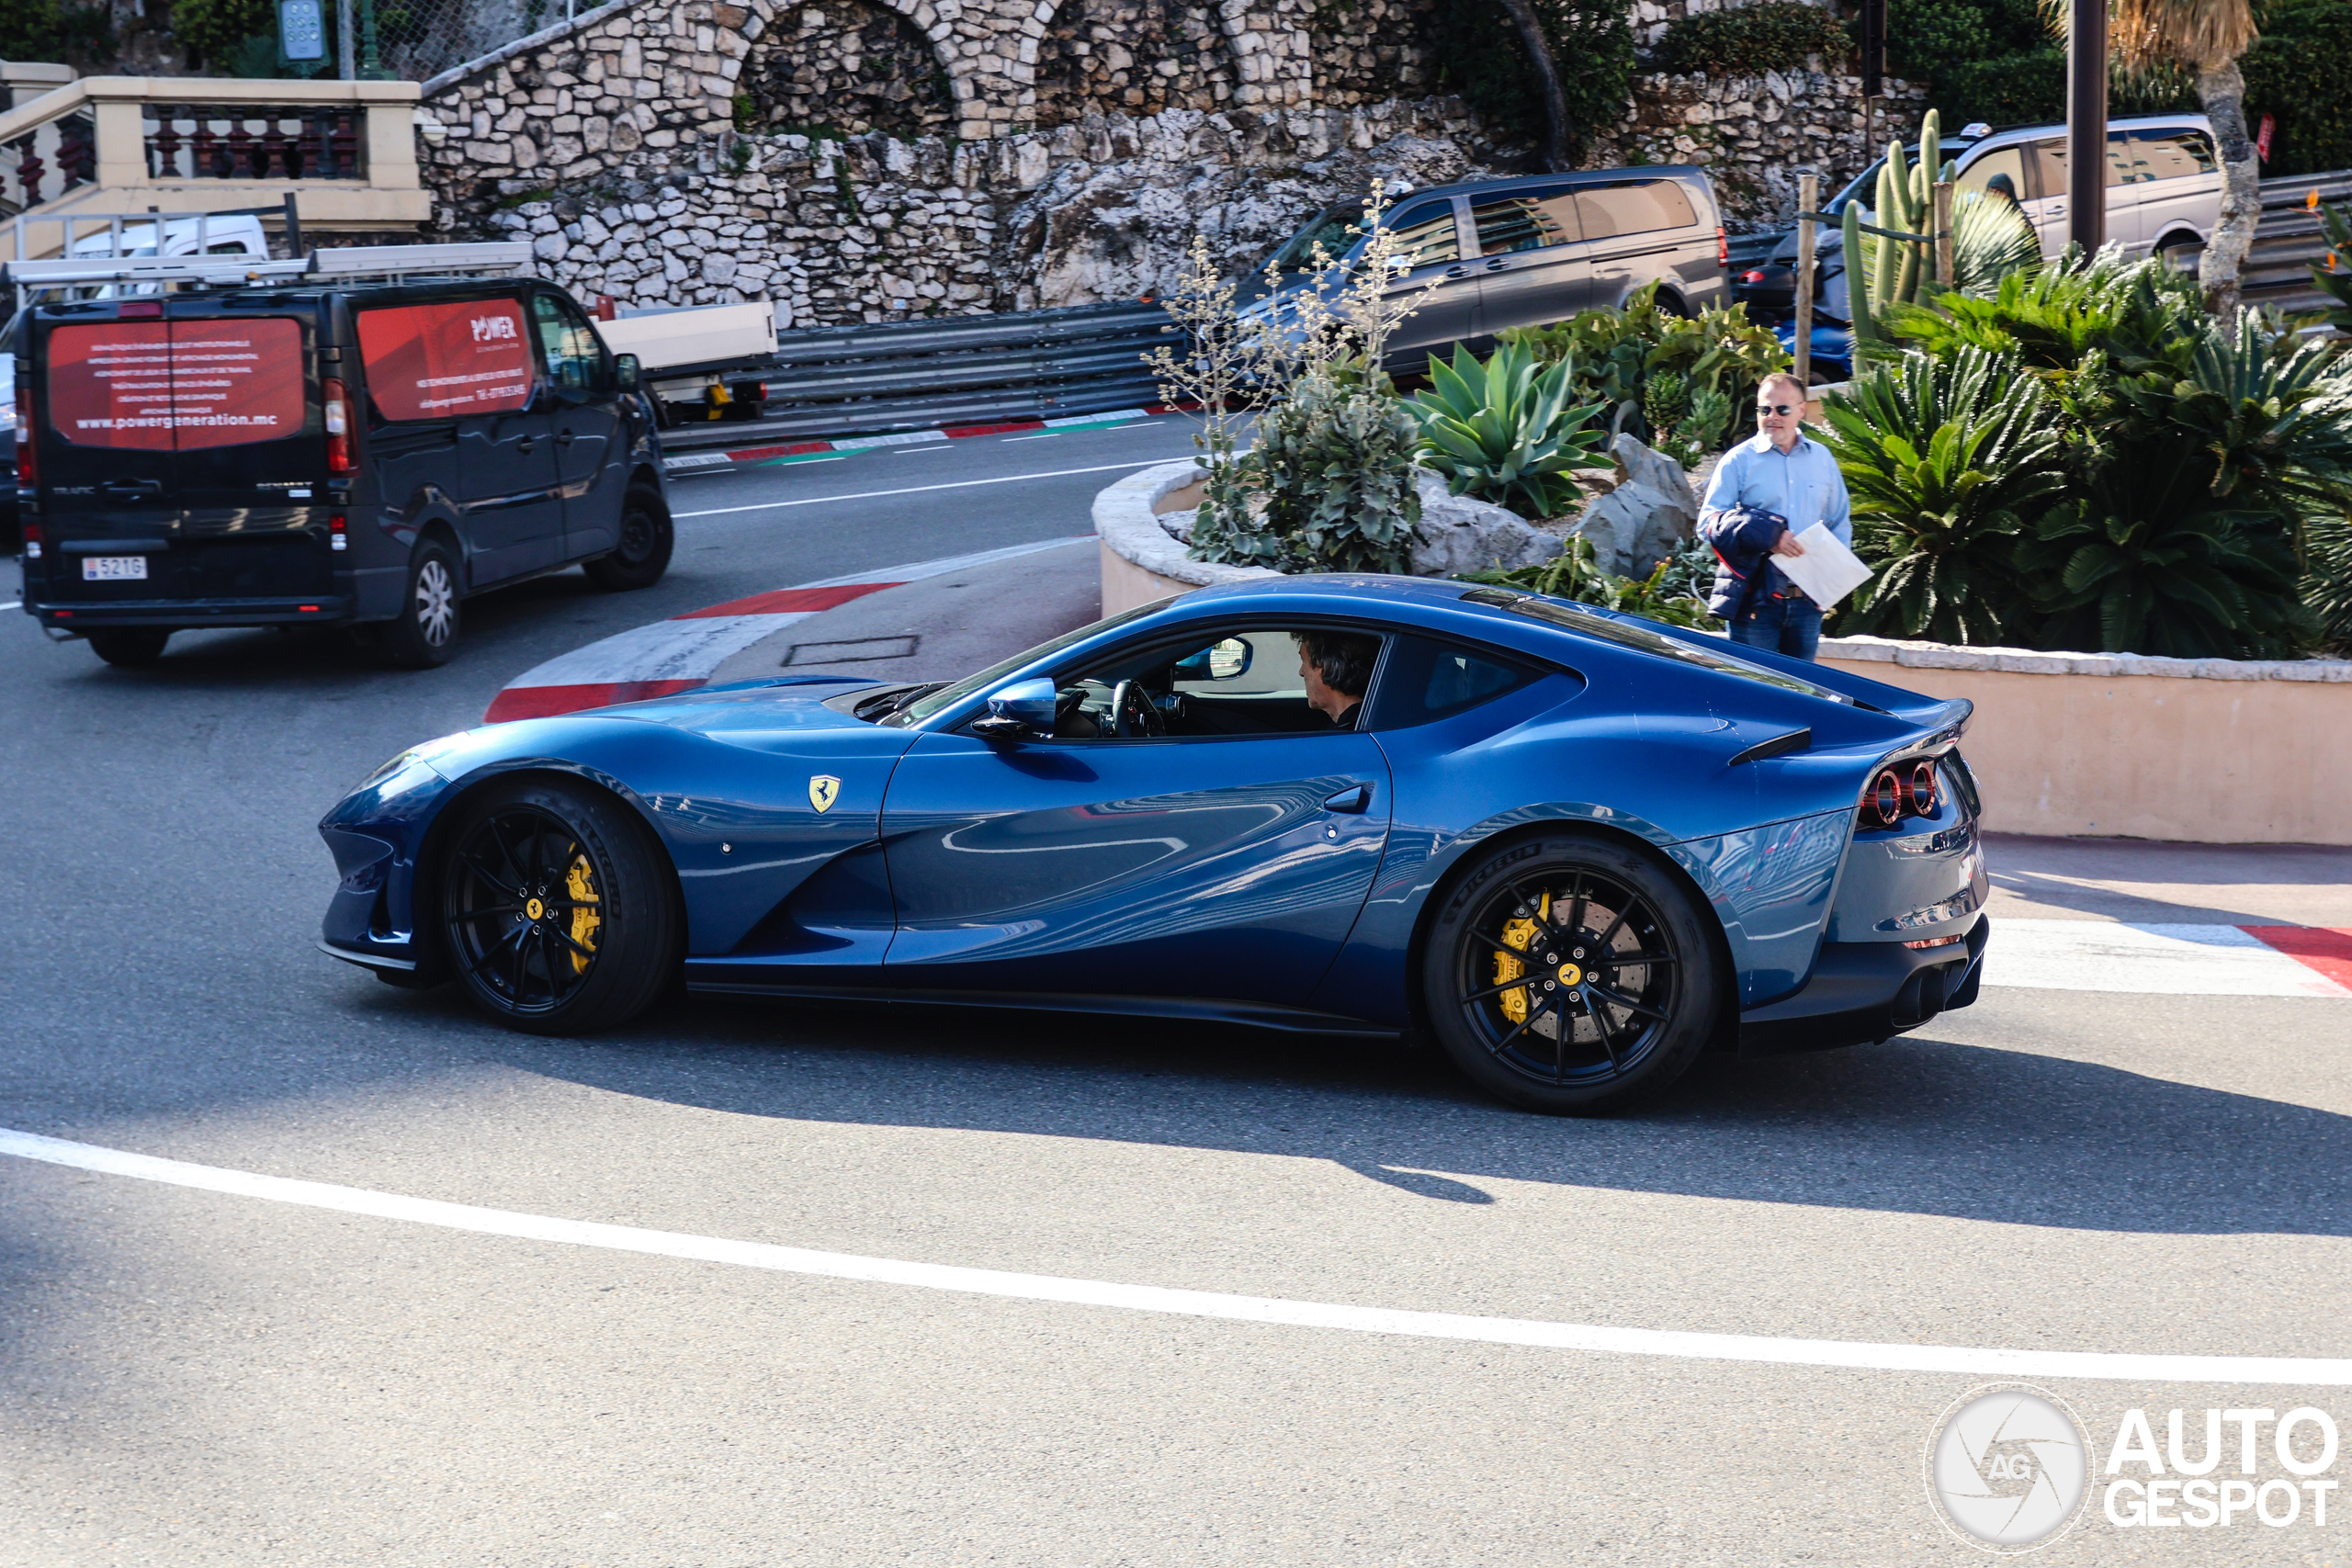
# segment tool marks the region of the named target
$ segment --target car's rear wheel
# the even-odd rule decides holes
[[[458,574],[454,559],[442,545],[428,542],[413,557],[400,613],[382,628],[378,644],[393,664],[411,669],[433,668],[447,662],[454,650],[460,626]]]
[[[2199,276],[2204,247],[2202,243],[2192,236],[2177,235],[2168,237],[2155,247],[2154,255],[2167,271],[2192,277]]]
[[[1421,989],[1430,1032],[1464,1073],[1491,1094],[1526,1109],[1555,1114],[1599,1114],[1663,1089],[1683,1075],[1713,1032],[1719,1001],[1716,964],[1702,911],[1679,881],[1651,856],[1600,835],[1563,829],[1492,851],[1465,870],[1433,922],[1424,952]]]
[[[586,785],[559,781],[524,780],[495,785],[465,805],[439,865],[443,936],[451,967],[477,1003],[512,1027],[537,1033],[571,1034],[621,1026],[663,991],[677,966],[683,926],[667,869],[650,833],[612,798]]]
[[[649,487],[636,486],[627,491],[619,525],[619,546],[610,554],[587,562],[583,569],[593,585],[606,591],[630,591],[652,586],[664,575],[673,547],[673,532],[670,517],[659,493]]]
[[[153,665],[160,659],[172,634],[171,628],[125,627],[88,633],[87,639],[94,652],[107,663],[118,667],[139,668]]]

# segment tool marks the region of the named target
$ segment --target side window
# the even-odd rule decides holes
[[[2210,142],[2202,132],[2190,130],[2166,134],[2142,132],[2133,134],[2133,146],[2143,176],[2153,181],[2215,174],[2219,168]]]
[[[2025,170],[2025,149],[2018,145],[1994,149],[1981,156],[1960,172],[1956,183],[1959,190],[1993,191],[2005,193],[2013,200],[2023,200],[2030,192]]]
[[[1491,255],[1540,249],[1576,242],[1582,237],[1577,216],[1575,193],[1570,186],[1519,192],[1487,203],[1473,205],[1471,211],[1481,255]]]
[[[1594,240],[1693,226],[1697,220],[1688,197],[1678,182],[1661,179],[1599,187],[1586,187],[1577,192],[1577,207],[1584,239]]]
[[[371,402],[383,419],[398,423],[522,410],[531,400],[534,373],[522,309],[514,299],[488,299],[364,310],[357,314],[356,331]]]
[[[1392,217],[1389,225],[1396,239],[1396,254],[1408,260],[1414,268],[1448,265],[1459,260],[1459,243],[1451,202],[1419,204]]]
[[[583,316],[564,301],[544,293],[533,295],[533,314],[550,381],[560,390],[587,395],[603,389],[603,347]]]
[[[1371,728],[1382,730],[1408,728],[1461,713],[1522,687],[1538,678],[1540,672],[1493,653],[1417,637],[1400,637],[1382,675]]]
[[[1334,691],[1357,699],[1365,695],[1380,657],[1382,639],[1376,633],[1335,630],[1320,634],[1250,626],[1202,631],[1178,645],[1160,641],[1101,657],[1088,666],[1059,672],[1056,737],[1078,741],[1136,737],[1133,713],[1123,730],[1117,694],[1125,685],[1130,705],[1148,702],[1158,717],[1159,730],[1144,728],[1146,738],[1228,739],[1328,733],[1355,728],[1353,712],[1339,726],[1329,707]],[[1316,637],[1340,673],[1318,707],[1306,674],[1302,637]]]

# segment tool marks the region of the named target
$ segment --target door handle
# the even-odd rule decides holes
[[[101,495],[109,499],[132,499],[161,496],[163,487],[160,479],[123,480],[106,480],[99,485],[98,490]]]
[[[1373,795],[1370,784],[1357,784],[1332,795],[1324,802],[1325,809],[1335,813],[1349,814],[1362,814],[1367,810]]]
[[[1472,270],[1468,265],[1464,265],[1450,268],[1445,272],[1444,276],[1450,278],[1462,278],[1470,276]]]
[[[1506,269],[1510,265],[1507,258],[1498,258],[1486,264],[1486,270],[1490,273]]]
[[[528,436],[524,436],[517,442],[517,448],[520,453],[526,455],[530,454],[534,449],[534,443],[532,438]]]
[[[556,443],[559,446],[568,446],[574,438],[574,434],[571,429],[565,428],[559,431],[555,437]]]

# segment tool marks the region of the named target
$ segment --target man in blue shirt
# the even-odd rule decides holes
[[[1698,522],[1701,533],[1716,550],[1719,565],[1709,608],[1726,620],[1734,641],[1809,660],[1815,656],[1823,611],[1771,563],[1771,556],[1794,557],[1804,553],[1795,537],[1816,522],[1826,524],[1841,543],[1851,545],[1850,498],[1835,459],[1825,446],[1802,433],[1807,390],[1789,375],[1766,377],[1758,392],[1758,434],[1727,451],[1712,477]],[[1763,514],[1778,515],[1780,524],[1763,524]]]

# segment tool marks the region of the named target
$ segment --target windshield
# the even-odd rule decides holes
[[[1273,254],[1270,263],[1283,272],[1301,272],[1313,266],[1316,248],[1319,245],[1329,262],[1345,256],[1359,237],[1357,226],[1362,217],[1362,206],[1341,205],[1326,209]]]
[[[1102,631],[1138,619],[1160,609],[1171,599],[1163,598],[1082,626],[1018,654],[973,675],[931,691],[877,721],[884,725],[901,728],[910,727],[987,689],[1016,671],[1086,639]]]
[[[1860,201],[1867,209],[1875,201],[1877,178],[1886,161],[1883,156],[1868,166],[1826,205],[1823,211],[1840,214],[1849,202]],[[1975,142],[1957,138],[1944,138],[1939,145],[1946,162],[1955,160]],[[1916,155],[1916,146],[1906,148],[1906,160]]]
[[[1463,594],[1464,602],[1505,608],[1611,644],[1850,706],[1854,699],[1827,688],[1664,635],[1642,624],[1613,618],[1575,603],[1537,595],[1527,595],[1482,587]]]

